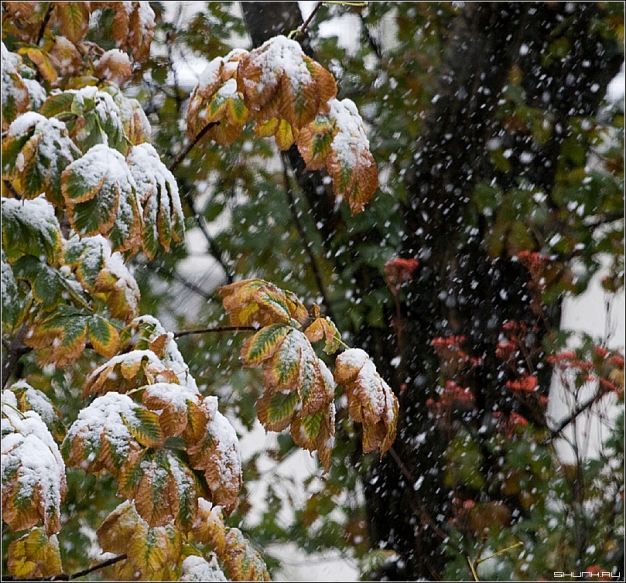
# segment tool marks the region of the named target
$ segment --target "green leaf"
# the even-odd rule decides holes
[[[253,336],[246,340],[242,348],[241,357],[246,365],[252,367],[257,366],[264,360],[271,357],[278,348],[282,341],[293,328],[281,323],[277,323],[263,328]]]
[[[59,224],[55,216],[53,207],[41,197],[31,201],[20,201],[13,199],[2,199],[2,240],[7,259],[11,264],[23,255],[30,255],[47,259],[51,264],[56,260],[60,251],[62,238]]]

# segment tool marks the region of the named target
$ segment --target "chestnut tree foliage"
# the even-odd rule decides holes
[[[413,579],[548,578],[556,571],[623,572],[623,418],[610,419],[611,434],[596,456],[587,456],[577,428],[589,412],[602,419],[608,405],[623,402],[623,353],[611,338],[577,337],[559,328],[563,297],[583,293],[604,260],[609,270],[602,283],[608,301],[623,288],[623,104],[606,102],[607,87],[623,63],[623,5],[616,3],[371,3],[367,6],[316,5],[312,19],[304,25],[297,3],[198,3],[189,19],[159,2],[7,2],[2,4],[2,456],[3,576],[23,579],[77,574],[125,580],[266,580],[278,565],[271,552],[273,544],[293,541],[306,551],[340,549],[357,561],[363,578]],[[299,447],[312,453],[318,469],[304,482],[305,502],[290,501],[282,466]],[[319,24],[347,13],[361,35],[356,49],[319,34]],[[189,277],[191,231],[201,236],[214,265],[210,282]],[[275,446],[242,459],[240,441],[258,423],[276,435]],[[549,409],[553,378],[563,386],[566,414],[554,420]],[[181,78],[180,63],[194,55],[207,62],[192,84]],[[273,478],[265,485],[266,508],[254,508],[252,494],[269,461]]]

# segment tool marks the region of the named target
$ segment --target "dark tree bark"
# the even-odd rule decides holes
[[[380,570],[378,577],[392,580],[441,579],[447,558],[445,534],[455,492],[444,483],[447,434],[428,417],[427,399],[435,397],[442,369],[431,342],[435,336],[464,335],[471,353],[483,360],[466,379],[476,397],[476,409],[461,414],[461,421],[478,436],[479,427],[488,427],[494,407],[505,412],[518,411],[533,417],[502,390],[506,378],[494,351],[504,322],[514,320],[526,325],[528,350],[535,366],[540,360],[543,335],[560,324],[560,304],[541,314],[532,306],[528,272],[518,261],[512,261],[504,245],[501,257],[491,258],[484,247],[484,224],[468,237],[463,222],[474,187],[479,180],[495,180],[506,191],[520,175],[550,194],[553,187],[562,146],[570,117],[595,113],[608,83],[619,70],[622,60],[620,52],[591,28],[592,19],[603,9],[596,3],[467,3],[449,32],[437,81],[437,97],[425,114],[425,120],[413,151],[414,164],[405,177],[408,199],[404,217],[406,235],[401,255],[418,259],[420,266],[402,307],[404,378],[390,364],[398,349],[395,331],[365,327],[355,334],[355,342],[374,356],[380,373],[390,380],[400,399],[400,417],[394,455],[388,454],[374,464],[364,483],[371,546],[393,549],[402,559]],[[540,147],[526,134],[510,134],[497,117],[498,102],[515,66],[520,72],[527,103],[553,115],[555,130]],[[286,34],[302,23],[297,3],[241,3],[254,45],[258,45],[275,34]],[[302,191],[308,199],[322,236],[329,242],[340,224],[331,194],[318,175],[306,172],[296,148],[288,153]],[[512,152],[510,172],[497,172],[488,162],[487,143],[493,139],[504,140]],[[538,60],[558,33],[567,35],[571,47],[567,59],[545,66]],[[356,273],[356,294],[363,295],[385,285],[380,275],[365,267]],[[485,449],[481,472],[490,479],[497,473],[497,463]],[[524,512],[517,500],[482,492],[518,512]],[[575,10],[574,25],[563,32],[558,27]],[[549,387],[549,370],[539,371],[542,387]],[[528,152],[542,164],[528,163]],[[421,479],[417,491],[411,480]],[[533,422],[546,424],[540,417]]]

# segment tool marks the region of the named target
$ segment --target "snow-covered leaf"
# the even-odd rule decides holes
[[[75,271],[77,279],[88,292],[97,293],[99,297],[104,298],[110,310],[112,317],[128,322],[137,316],[140,293],[137,283],[126,266],[120,253],[112,253],[110,242],[100,235],[81,239],[77,236],[73,237],[66,245],[64,260],[66,265],[71,266]]]
[[[283,119],[295,129],[299,129],[313,121],[318,114],[326,110],[328,101],[336,96],[337,88],[334,78],[327,70],[304,54],[299,44],[282,36],[277,36],[270,39],[258,48],[244,55],[239,64],[237,74],[237,82],[238,90],[243,96],[252,118],[261,123],[265,122],[273,118]]]
[[[242,471],[238,437],[230,422],[217,409],[217,399],[213,397],[207,397],[202,400],[201,406],[208,420],[203,432],[195,443],[188,442],[187,450],[191,465],[195,469],[204,471],[206,480],[212,495],[212,500],[214,504],[223,506],[229,514],[238,504],[238,494],[242,484]]]
[[[152,259],[157,252],[159,242],[167,252],[172,241],[179,242],[184,238],[184,217],[179,195],[177,184],[174,177],[161,161],[155,149],[150,144],[144,143],[132,148],[127,160],[136,185],[140,205],[143,210],[143,231],[142,235],[143,249],[148,258]]]
[[[60,507],[67,489],[65,474],[65,465],[57,445],[39,414],[34,409],[21,413],[15,393],[8,390],[2,390],[2,508],[3,520],[15,531],[31,528],[41,520],[48,535],[58,532],[60,528]]]
[[[112,243],[114,251],[122,251],[137,252],[141,239],[141,219],[135,181],[123,156],[118,152],[104,145],[96,145],[83,156],[65,169],[61,179],[63,194],[67,204],[69,219],[72,226],[81,236],[100,234],[107,236]]]
[[[2,242],[8,261],[12,263],[23,255],[29,255],[46,258],[49,263],[54,262],[60,250],[62,237],[59,224],[55,216],[54,209],[42,196],[30,201],[20,201],[13,199],[2,199]]]
[[[232,143],[240,134],[248,118],[248,110],[244,103],[242,95],[238,92],[237,83],[235,77],[239,60],[247,53],[242,50],[234,50],[225,57],[218,57],[214,59],[207,65],[191,95],[187,115],[187,134],[190,139],[194,139],[201,131],[205,131],[208,139],[214,140],[218,143],[224,145]],[[216,124],[206,130],[208,124]]]
[[[21,114],[26,112],[29,108],[30,103],[29,92],[26,84],[19,73],[14,64],[14,60],[20,57],[8,51],[3,41],[1,47],[2,90],[1,94],[2,102],[2,132],[6,131],[11,123]]]
[[[80,152],[71,139],[65,123],[55,118],[49,119],[38,113],[28,112],[19,116],[12,122],[2,140],[2,173],[3,179],[10,181],[16,191],[27,198],[34,198],[43,193],[56,206],[63,206],[60,181],[62,173],[74,160],[80,156]]]
[[[130,53],[136,62],[142,61],[148,56],[152,39],[154,35],[155,15],[148,2],[107,2],[107,8],[114,10],[115,14],[113,22],[113,35],[118,47]]]
[[[395,439],[398,411],[398,401],[391,389],[379,375],[374,364],[370,359],[366,352],[360,349],[348,349],[337,357],[334,378],[338,385],[342,385],[345,389],[348,400],[348,412],[351,419],[363,425],[363,432],[362,443],[364,452],[369,452],[379,448],[382,454],[389,449]]]
[[[140,452],[142,448],[131,432],[131,428],[138,434],[158,433],[158,422],[154,428],[154,418],[149,419],[153,423],[148,432],[137,413],[141,406],[135,403],[130,397],[113,392],[109,392],[105,395],[98,397],[89,405],[81,410],[75,422],[70,426],[61,448],[68,465],[81,468],[88,472],[97,472],[105,468],[117,476],[123,465],[132,454]],[[150,413],[144,409],[144,413]]]

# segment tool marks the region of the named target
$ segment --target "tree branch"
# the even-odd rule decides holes
[[[200,329],[187,330],[177,331],[173,332],[174,338],[178,338],[190,335],[210,333],[233,332],[258,331],[258,328],[251,326],[220,326],[216,327],[211,327]]]
[[[43,36],[46,28],[51,17],[52,11],[54,7],[54,3],[50,3],[47,11],[39,31],[37,37],[35,44],[38,46],[43,38]]]
[[[219,122],[209,122],[187,145],[184,149],[175,159],[169,167],[170,172],[174,173],[174,171],[178,166],[185,158],[193,148],[206,134],[211,128],[219,124]]]
[[[335,321],[331,304],[328,298],[324,284],[322,280],[317,260],[312,248],[312,242],[308,239],[305,227],[300,219],[288,174],[287,167],[288,160],[286,154],[283,153],[281,157],[283,164],[283,172],[285,184],[285,190],[292,217],[301,239],[310,264],[326,310],[331,320]]]
[[[3,575],[2,579],[5,581],[64,581],[73,580],[87,575],[93,572],[110,566],[128,558],[126,554],[123,554],[104,561],[93,566],[70,575],[62,573],[54,576],[33,578],[16,578],[12,576],[7,576]]]
[[[578,418],[581,414],[587,410],[597,402],[604,396],[610,392],[609,390],[603,390],[601,386],[595,395],[590,398],[586,401],[582,403],[571,412],[570,415],[560,421],[555,428],[550,430],[550,435],[544,443],[544,445],[557,438],[564,429]]]
[[[23,342],[26,332],[27,327],[24,323],[10,344],[2,364],[2,387],[5,389],[13,371],[20,358],[31,350]]]
[[[203,219],[197,211],[192,197],[190,193],[186,188],[183,192],[184,199],[190,208],[194,219],[197,225],[201,231],[207,242],[212,256],[216,259],[223,270],[228,284],[234,282],[234,276],[230,267],[223,258],[222,253],[208,231]]]
[[[434,520],[428,513],[418,496],[414,496],[417,503],[417,509],[413,503],[413,497],[409,497],[409,504],[414,514],[433,530],[434,533],[458,552],[463,553],[462,549],[454,544],[446,533],[441,530]],[[409,482],[414,492],[415,492],[414,486],[416,482],[412,475],[393,447],[390,447],[389,451],[392,457],[405,477]]]

